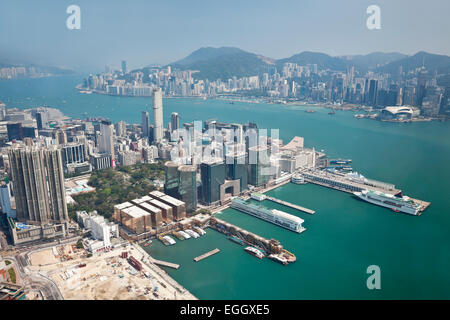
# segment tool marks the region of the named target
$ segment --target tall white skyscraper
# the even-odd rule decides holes
[[[163,135],[163,115],[162,96],[162,92],[161,88],[158,88],[153,90],[153,109],[154,127],[153,131],[154,137],[154,142],[158,143],[162,141]]]

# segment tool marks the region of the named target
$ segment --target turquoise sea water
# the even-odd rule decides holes
[[[450,122],[434,122],[395,124],[379,122],[367,119],[354,119],[352,112],[339,111],[333,116],[328,115],[328,109],[318,108],[316,113],[304,113],[305,108],[266,104],[234,103],[214,100],[182,99],[164,99],[164,118],[167,124],[172,112],[179,112],[182,122],[214,118],[226,122],[241,122],[254,121],[262,128],[276,128],[280,130],[280,137],[286,142],[296,135],[304,137],[306,146],[324,150],[330,157],[353,158],[353,167],[369,178],[393,183],[408,196],[432,202],[431,206],[419,218],[401,214],[357,200],[348,194],[309,184],[305,185],[288,184],[268,193],[273,196],[316,210],[313,216],[266,201],[262,202],[265,206],[279,209],[300,216],[305,222],[306,231],[299,235],[229,208],[218,216],[223,219],[266,237],[278,239],[286,249],[297,254],[297,262],[285,267],[266,259],[260,260],[244,252],[243,248],[213,230],[208,230],[205,237],[178,242],[174,246],[166,247],[157,241],[147,248],[153,256],[181,264],[180,270],[167,270],[171,276],[201,299],[413,299],[450,298]],[[79,94],[74,88],[82,77],[62,77],[56,78],[0,81],[0,99],[10,107],[26,108],[47,105],[58,108],[71,117],[104,116],[114,121],[140,122],[140,111],[150,109],[152,99]],[[381,290],[368,290],[366,286],[366,270],[369,265],[379,265],[381,270]],[[198,263],[193,262],[194,257],[218,247],[221,252]]]

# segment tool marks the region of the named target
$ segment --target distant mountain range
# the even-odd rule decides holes
[[[305,51],[283,59],[275,59],[252,53],[233,47],[222,47],[218,48],[206,47],[197,50],[180,60],[168,65],[185,70],[194,70],[198,71],[193,76],[198,79],[204,79],[215,80],[219,78],[223,80],[234,76],[238,77],[258,75],[275,67],[280,71],[284,63],[290,62],[301,65],[312,64],[317,64],[319,68],[328,69],[338,71],[344,71],[348,68],[354,66],[356,70],[364,73],[368,71],[394,73],[398,73],[400,65],[405,73],[409,71],[421,67],[423,63],[427,69],[433,72],[436,70],[439,74],[450,74],[450,56],[433,54],[422,51],[414,55],[410,56],[395,52],[391,53],[374,52],[366,55],[340,56],[335,57],[322,53]]]

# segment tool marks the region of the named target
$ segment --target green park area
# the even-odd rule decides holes
[[[77,211],[90,211],[97,210],[98,213],[108,218],[112,217],[114,205],[141,197],[156,189],[153,183],[154,180],[164,180],[164,167],[163,162],[148,164],[138,164],[130,166],[121,166],[114,169],[107,169],[93,172],[89,180],[88,184],[96,189],[94,192],[80,194],[72,197],[77,203],[68,206],[70,218],[74,218]]]

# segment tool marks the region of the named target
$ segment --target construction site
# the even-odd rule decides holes
[[[114,249],[108,250],[97,255],[92,256],[84,249],[77,248],[76,244],[59,246],[31,253],[29,259],[31,264],[29,268],[52,280],[58,287],[64,299],[73,300],[126,300],[130,299],[151,300],[196,299],[193,295],[169,277],[167,273],[151,262],[147,253],[137,245],[126,243]]]

